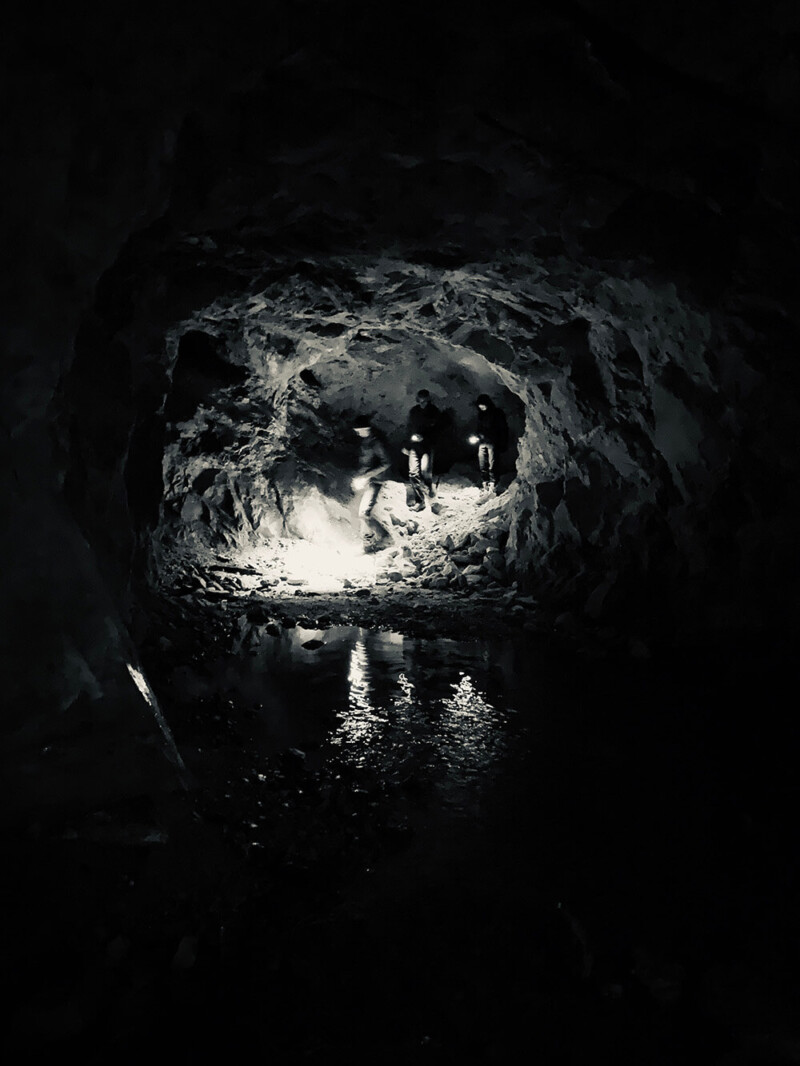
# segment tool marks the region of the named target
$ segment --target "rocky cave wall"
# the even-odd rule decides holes
[[[703,305],[689,287],[661,279],[649,263],[506,252],[491,260],[449,268],[385,256],[343,255],[275,261],[217,233],[200,262],[236,262],[235,291],[201,306],[170,328],[155,358],[164,388],[158,398],[162,447],[153,448],[151,478],[163,499],[158,523],[148,522],[142,535],[163,544],[173,541],[232,547],[283,534],[314,538],[322,505],[332,526],[344,521],[353,457],[348,426],[353,413],[371,411],[398,452],[405,415],[422,380],[452,416],[452,440],[463,440],[476,392],[489,391],[509,410],[516,447],[512,490],[504,497],[511,533],[506,551],[509,570],[524,588],[575,607],[595,619],[609,612],[637,627],[696,629],[760,624],[765,553],[774,549],[780,526],[770,525],[737,470],[743,460],[747,422],[741,406],[761,396],[768,384],[747,358],[742,321]],[[191,344],[205,345],[207,365],[191,368]],[[469,452],[455,447],[448,459],[467,463]],[[265,264],[274,279],[263,286]]]
[[[183,337],[214,329],[213,343],[221,352],[219,367],[236,367],[243,375],[236,386],[209,387],[196,409],[188,402],[184,421],[172,422],[164,462],[165,498],[157,539],[235,546],[275,536],[324,537],[327,526],[308,513],[309,496],[328,510],[333,523],[352,498],[350,480],[358,454],[350,423],[357,414],[369,413],[390,444],[396,479],[405,478],[401,448],[406,442],[406,418],[419,387],[428,387],[445,423],[437,450],[437,473],[475,473],[474,449],[466,441],[475,419],[475,396],[486,391],[507,413],[513,442],[524,436],[526,416],[523,402],[509,388],[505,373],[481,353],[448,338],[460,322],[448,321],[444,332],[431,300],[459,291],[461,301],[471,300],[467,275],[440,278],[440,272],[393,260],[379,264],[342,259],[316,265],[303,260],[289,283],[277,283],[260,294],[206,307],[196,317],[178,326],[166,347],[181,351]],[[513,477],[516,448],[513,444],[503,458],[502,471]],[[453,315],[460,313],[460,301],[454,300]],[[475,277],[476,290],[487,282]]]
[[[358,5],[295,4],[194,27],[167,12],[85,17],[66,11],[45,23],[23,19],[5,39],[4,80],[7,162],[3,169],[8,282],[3,288],[4,559],[4,652],[10,679],[4,726],[21,793],[35,781],[43,738],[61,737],[50,757],[67,779],[95,763],[78,741],[101,720],[121,764],[136,735],[159,747],[150,711],[126,669],[136,655],[123,625],[126,591],[158,520],[180,334],[194,328],[221,338],[224,361],[254,377],[269,369],[302,406],[297,376],[304,368],[323,378],[335,350],[352,358],[405,346],[439,355],[442,368],[460,359],[518,397],[527,408],[513,491],[511,561],[541,592],[650,617],[667,602],[673,621],[722,626],[783,618],[793,597],[797,459],[797,261],[798,21],[790,4],[754,4],[736,17],[712,18],[689,3],[656,10],[589,0],[561,9],[538,4],[522,13],[478,9],[456,20],[444,9],[405,10],[388,42]],[[219,383],[211,379],[210,422],[257,427],[269,421],[239,413],[241,380]],[[251,406],[272,389],[262,375]],[[292,349],[272,344],[276,323]],[[213,453],[231,463],[225,443]]]

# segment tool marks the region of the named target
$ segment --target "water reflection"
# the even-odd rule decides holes
[[[464,787],[476,781],[500,759],[507,747],[507,737],[504,718],[480,691],[472,677],[462,673],[460,680],[452,684],[453,695],[443,701],[440,731],[440,751],[449,771],[450,799],[457,801],[462,797]]]
[[[326,705],[333,713],[333,726],[321,740],[321,760],[373,771],[386,780],[401,780],[412,774],[437,788],[444,803],[461,807],[474,801],[507,752],[513,734],[521,732],[519,724],[506,708],[502,670],[488,644],[406,638],[400,634],[375,632],[354,627],[334,627],[322,633],[297,628],[265,646],[264,657],[270,659],[269,676],[292,680],[285,694],[301,722],[303,705]],[[337,675],[347,683],[345,692],[336,680]],[[303,647],[322,639],[322,646]]]
[[[463,807],[474,803],[524,732],[523,719],[507,702],[517,705],[523,690],[518,673],[524,665],[540,674],[528,651],[519,659],[500,643],[411,638],[397,634],[341,625],[322,630],[297,627],[264,634],[257,645],[220,659],[176,668],[170,687],[171,694],[187,702],[249,707],[255,746],[271,754],[291,748],[304,750],[309,768],[341,766],[375,775],[382,781],[401,783],[412,778],[437,791],[443,803]]]
[[[367,760],[367,754],[375,745],[389,717],[384,708],[377,708],[373,705],[371,691],[371,670],[367,644],[363,634],[359,634],[350,652],[348,675],[348,709],[346,714],[340,716],[342,720],[340,726],[331,738],[331,743],[356,753],[355,765],[363,766]]]

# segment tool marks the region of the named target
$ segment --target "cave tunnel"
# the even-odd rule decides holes
[[[170,11],[22,19],[4,41],[8,279],[3,291],[3,450],[4,879],[14,1022],[6,1033],[14,1062],[135,1060],[159,1052],[202,1060],[266,1058],[279,1064],[511,1062],[523,1047],[546,1063],[771,1064],[798,1061],[799,856],[792,836],[799,727],[790,709],[797,630],[798,342],[798,13],[778,1],[745,5],[737,14],[682,0],[661,10],[606,0],[554,5],[397,8],[389,39],[364,4],[279,3],[189,27]],[[359,416],[370,418],[389,454],[374,512],[388,534],[379,552],[364,551],[357,489]],[[441,413],[430,492],[421,511],[409,507],[408,415],[422,387]],[[505,413],[509,434],[488,493],[472,437],[482,393]]]

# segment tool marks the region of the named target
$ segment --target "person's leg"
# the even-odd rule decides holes
[[[421,477],[427,493],[429,497],[433,497],[435,493],[433,487],[433,448],[421,454],[420,467]]]
[[[370,481],[365,489],[359,505],[359,515],[361,523],[361,534],[366,546],[381,541],[389,536],[388,531],[374,516],[372,512],[381,489],[382,483],[378,481]]]
[[[413,509],[420,509],[424,507],[425,495],[422,474],[420,453],[413,448],[409,450],[409,479],[412,497],[409,501],[409,506]]]
[[[478,447],[478,463],[482,486],[485,490],[487,484],[488,478],[489,463],[488,456],[488,445],[481,443]]]
[[[483,491],[493,493],[495,490],[496,479],[495,472],[495,449],[493,444],[486,443],[479,445],[478,454],[480,471]]]
[[[495,463],[495,448],[493,444],[486,444],[486,450],[487,454],[486,461],[486,480],[489,491],[494,492],[496,486]]]
[[[358,511],[362,538],[369,538],[372,534],[370,518],[380,489],[379,484],[370,480],[363,492],[359,505]]]

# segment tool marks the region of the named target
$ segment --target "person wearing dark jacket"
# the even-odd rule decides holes
[[[353,489],[362,493],[358,511],[361,529],[361,534],[365,552],[375,552],[391,539],[387,529],[374,517],[373,510],[391,464],[387,447],[367,416],[360,416],[354,421],[353,428],[359,439],[360,448],[358,472],[351,482]]]
[[[496,487],[496,459],[498,454],[508,446],[508,430],[506,416],[487,394],[480,394],[476,399],[477,417],[475,427],[469,438],[470,443],[478,445],[478,460],[483,492],[494,494]]]
[[[427,389],[421,389],[417,394],[417,403],[409,412],[407,432],[407,442],[402,450],[408,457],[409,488],[408,505],[411,510],[424,510],[426,497],[433,497],[433,468],[434,446],[441,422],[441,412],[430,400],[430,395]]]

